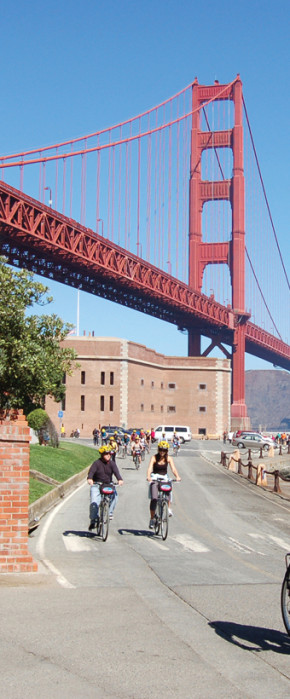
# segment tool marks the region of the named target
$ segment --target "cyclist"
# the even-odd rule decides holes
[[[158,486],[156,479],[161,477],[165,480],[168,480],[168,476],[167,471],[169,466],[177,481],[181,480],[172,458],[168,455],[169,445],[167,441],[163,440],[158,444],[158,453],[151,457],[147,473],[147,479],[150,483],[149,491],[150,503],[150,517],[149,528],[154,529],[154,520],[158,495]],[[172,516],[172,510],[168,509],[169,516]]]
[[[148,448],[148,450],[150,450],[151,442],[151,435],[150,430],[148,430],[146,431],[146,435],[145,437]]]
[[[172,440],[173,448],[174,450],[175,448],[178,453],[180,446],[180,439],[176,432],[174,432]]]
[[[145,433],[144,436],[143,435],[142,437],[140,433],[140,439],[141,451],[144,451],[145,449],[146,442]]]
[[[110,449],[111,457],[114,462],[116,461],[116,455],[118,452],[118,445],[116,439],[115,441],[115,437],[111,436],[109,439],[109,445]]]
[[[87,476],[87,481],[90,486],[90,518],[89,531],[95,528],[97,524],[99,504],[101,500],[100,485],[105,484],[111,484],[113,475],[114,474],[120,486],[123,485],[123,480],[115,462],[111,458],[111,450],[109,445],[102,445],[99,449],[100,458],[92,463]],[[110,519],[112,519],[118,496],[115,488],[115,493],[111,498],[109,510]]]
[[[103,429],[102,427],[101,432],[101,439],[102,445],[106,444],[107,442],[107,433],[104,427]]]
[[[130,443],[130,438],[128,434],[126,432],[124,435],[124,438],[125,450],[127,454],[127,450]]]
[[[138,437],[136,430],[134,429],[131,435],[130,442],[131,440],[131,446],[133,447],[134,442],[136,441],[136,437]]]
[[[134,462],[134,457],[137,456],[137,462],[138,460],[140,466],[141,462],[141,455],[142,447],[140,438],[137,436],[135,440],[132,444],[132,452],[133,460]]]
[[[116,431],[114,433],[114,438],[118,446],[118,452],[120,447],[120,446],[122,442],[122,439],[121,434]]]

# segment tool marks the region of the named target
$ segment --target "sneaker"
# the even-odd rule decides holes
[[[95,528],[97,523],[96,520],[91,520],[90,524],[89,525],[88,530],[91,531]]]
[[[173,515],[173,513],[171,509],[169,507],[168,509],[168,513],[169,517],[172,517]]]
[[[114,516],[111,512],[109,515],[109,519],[112,520],[113,520]]]
[[[149,529],[154,529],[155,521],[154,519],[150,519],[149,525]]]

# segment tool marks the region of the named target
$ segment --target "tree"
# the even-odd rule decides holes
[[[29,426],[37,433],[40,445],[46,444],[45,435],[47,434],[49,437],[49,443],[54,447],[58,447],[59,443],[58,435],[55,427],[45,410],[39,408],[34,410],[27,415],[27,421]]]
[[[43,306],[49,304],[53,299],[47,295],[48,287],[35,281],[32,273],[25,270],[15,271],[6,265],[6,258],[0,257],[0,283],[1,287],[0,306],[0,408],[22,408],[25,414],[34,407],[44,407],[45,396],[50,395],[58,402],[62,400],[65,394],[64,373],[70,374],[78,366],[75,362],[77,355],[73,349],[60,346],[73,325],[64,322],[57,315],[28,315],[27,311],[35,304]]]

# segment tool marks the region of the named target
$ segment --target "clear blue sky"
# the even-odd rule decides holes
[[[0,153],[7,154],[83,135],[119,122],[142,112],[174,94],[198,77],[200,83],[211,84],[216,78],[222,83],[228,83],[240,72],[245,98],[269,200],[281,248],[289,269],[290,174],[289,104],[290,12],[289,0],[224,0],[199,3],[192,0],[87,0],[31,0],[27,3],[18,0],[1,5],[1,107],[0,120],[1,136]],[[167,354],[187,354],[187,338],[173,326],[81,292],[80,297],[80,330],[93,331],[97,334],[120,336],[145,344]],[[77,318],[77,291],[49,281],[54,302],[49,309],[75,325]],[[247,368],[273,368],[250,356],[247,360]]]

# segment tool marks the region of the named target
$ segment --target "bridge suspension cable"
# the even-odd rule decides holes
[[[266,192],[264,183],[258,158],[256,149],[250,124],[248,114],[245,103],[244,98],[243,99],[243,104],[247,123],[252,144],[256,162],[259,175],[266,204],[268,211],[272,229],[279,254],[280,259],[287,283],[289,289],[290,291],[290,284],[289,280],[283,259],[277,235],[272,216],[268,199]]]

